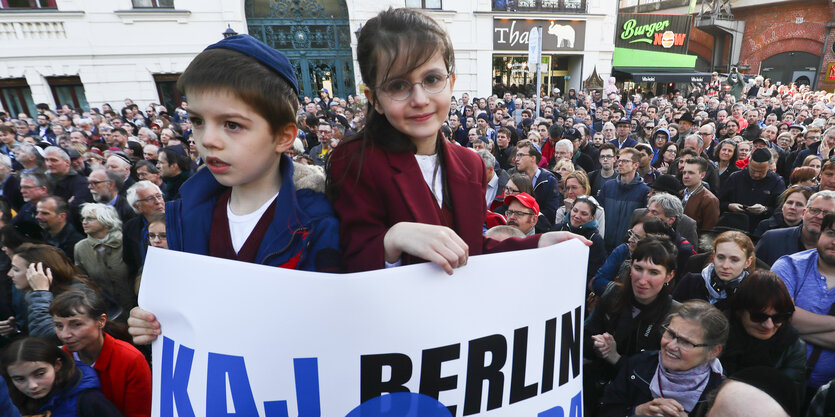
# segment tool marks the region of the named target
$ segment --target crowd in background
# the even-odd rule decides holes
[[[703,414],[709,402],[721,402],[714,389],[734,385],[722,382],[723,375],[745,384],[764,381],[786,388],[782,394],[766,391],[790,415],[822,416],[827,404],[835,404],[829,383],[835,376],[835,221],[835,123],[833,94],[800,86],[777,86],[759,77],[746,83],[742,77],[720,80],[717,73],[711,83],[661,95],[620,93],[613,82],[604,90],[559,92],[542,97],[539,114],[535,98],[510,94],[478,98],[465,93],[450,102],[448,120],[438,133],[444,140],[479,154],[489,179],[483,196],[488,212],[482,231],[497,240],[551,231],[571,231],[592,241],[587,270],[587,319],[585,324],[584,399],[586,416]],[[31,408],[62,398],[90,415],[150,416],[151,383],[145,348],[134,346],[124,327],[128,313],[136,304],[147,246],[166,248],[165,203],[180,198],[179,188],[205,164],[195,147],[187,101],[170,110],[156,103],[140,106],[128,98],[118,110],[108,104],[89,110],[37,105],[37,114],[0,114],[0,268],[10,278],[0,285],[0,370],[15,404]],[[324,88],[316,98],[304,97],[297,114],[298,137],[286,154],[326,175],[332,152],[364,128],[370,109],[362,96],[333,97]],[[5,366],[23,361],[64,364],[53,369],[55,384],[50,392],[27,391],[27,381],[42,377],[41,370]],[[674,403],[657,399],[664,390],[680,392]],[[552,273],[559,280],[559,264]]]

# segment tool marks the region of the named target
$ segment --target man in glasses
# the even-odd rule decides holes
[[[543,157],[533,144],[528,140],[522,140],[517,143],[515,156],[514,159],[517,172],[526,174],[531,179],[534,189],[534,196],[538,204],[542,214],[547,221],[543,222],[542,226],[545,227],[547,222],[550,229],[551,223],[556,219],[556,211],[562,204],[561,198],[558,189],[558,181],[554,175],[549,171],[538,166],[538,162]]]
[[[624,241],[624,237],[629,226],[629,219],[634,210],[642,207],[646,207],[648,194],[650,189],[644,182],[637,172],[641,157],[641,153],[634,148],[620,149],[617,162],[618,178],[614,181],[610,181],[605,184],[599,193],[598,200],[604,209],[606,226],[605,243],[609,252]]]
[[[821,221],[821,231],[815,248],[782,257],[775,262],[771,270],[780,276],[793,298],[796,308],[791,322],[808,345],[807,356],[807,369],[811,369],[806,386],[815,390],[835,377],[835,318],[832,314],[835,310],[835,252],[835,214],[830,212]]]
[[[535,226],[538,220],[539,212],[539,206],[536,201],[535,198],[526,193],[519,193],[521,194],[511,195],[506,197],[505,202],[508,206],[505,215],[507,219],[507,224],[520,230],[527,236],[532,236],[535,232]]]
[[[815,248],[818,243],[821,232],[822,222],[825,215],[835,212],[835,191],[819,191],[810,197],[803,212],[801,224],[797,226],[766,231],[757,244],[755,251],[757,258],[771,265],[782,256],[788,255]]]
[[[123,250],[122,257],[129,270],[129,276],[136,276],[139,268],[143,263],[149,242],[147,238],[147,227],[153,216],[165,213],[165,202],[162,192],[158,186],[147,180],[143,180],[136,183],[127,190],[127,200],[131,207],[139,214],[123,224]]]
[[[595,198],[605,183],[616,178],[615,164],[617,151],[615,146],[610,143],[603,143],[599,150],[599,154],[598,158],[600,169],[593,171],[589,174],[589,180],[591,187],[591,193]]]

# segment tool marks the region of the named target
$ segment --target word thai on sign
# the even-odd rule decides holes
[[[619,14],[615,35],[615,47],[658,51],[685,54],[687,50],[690,31],[693,16],[684,15],[638,14]]]
[[[586,22],[582,21],[538,20],[510,19],[494,19],[493,45],[494,51],[508,50],[513,51],[528,51],[529,45],[529,35],[532,28],[542,26],[542,52],[569,51],[584,51],[585,29]]]
[[[355,274],[337,275],[288,270],[151,248],[145,266],[138,304],[158,317],[163,333],[153,345],[153,416],[373,417],[419,417],[501,416],[580,417],[582,413],[582,340],[584,288],[588,249],[576,240],[546,248],[477,256],[449,277],[434,264],[415,265]]]

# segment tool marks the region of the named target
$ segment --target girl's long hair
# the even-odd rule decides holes
[[[46,400],[65,386],[70,381],[76,370],[74,362],[71,356],[58,347],[40,338],[34,337],[29,337],[18,339],[7,347],[0,356],[0,373],[7,382],[10,397],[23,415],[36,414]],[[20,392],[11,379],[7,367],[21,362],[44,362],[54,366],[59,365],[60,369],[56,371],[55,381],[49,394],[43,399],[33,399]]]

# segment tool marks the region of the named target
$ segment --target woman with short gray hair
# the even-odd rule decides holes
[[[125,314],[118,318],[122,321],[126,320],[127,312],[137,305],[136,297],[127,267],[122,258],[123,245],[122,230],[122,223],[114,207],[106,204],[96,203],[88,203],[82,205],[81,211],[83,231],[87,234],[87,238],[80,241],[75,245],[74,254],[75,264],[89,279],[97,284],[106,295],[117,302]]]

